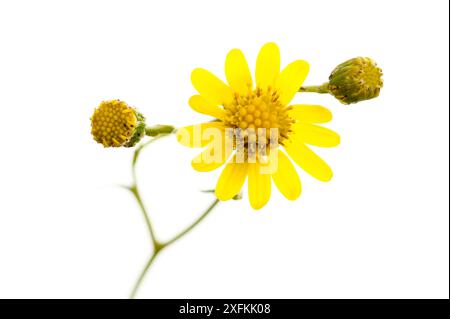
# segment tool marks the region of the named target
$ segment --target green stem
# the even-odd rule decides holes
[[[175,132],[174,128],[170,126],[156,126],[158,127],[147,128],[151,134],[147,134],[154,137],[150,140],[137,146],[135,150],[132,162],[132,186],[128,187],[128,188],[132,193],[137,202],[144,217],[150,236],[153,248],[153,251],[146,264],[134,285],[130,297],[134,299],[147,273],[160,251],[172,244],[183,237],[199,224],[216,206],[220,202],[216,198],[209,207],[191,224],[171,239],[164,243],[162,243],[158,240],[151,221],[150,217],[141,197],[137,183],[136,165],[140,154],[143,149],[155,141],[163,137],[167,136],[171,133]],[[153,135],[155,132],[159,132],[155,136]]]
[[[136,165],[141,151],[147,146],[155,141],[168,135],[169,134],[161,134],[146,142],[136,147],[133,158],[132,163],[132,186],[128,187],[134,196],[137,202],[144,217],[150,236],[153,248],[157,247],[159,244],[158,240],[157,240],[153,226],[147,210],[142,200],[137,183]]]
[[[136,185],[135,185],[131,187],[130,186],[130,190],[134,196],[140,208],[145,220],[150,236],[153,247],[154,248],[160,244],[156,238],[155,232],[150,218],[146,208],[144,205],[138,189]]]
[[[161,251],[169,246],[178,240],[183,237],[198,225],[209,213],[213,211],[213,210],[217,205],[220,201],[216,198],[209,207],[191,224],[171,239],[164,243],[157,242],[157,244],[154,248],[153,252],[142,271],[137,280],[133,288],[130,298],[134,299],[146,275],[154,261],[156,257]]]
[[[134,286],[130,296],[131,299],[134,299],[141,284],[148,270],[153,263],[158,254],[158,253],[153,252],[151,256],[143,269],[141,273]]]
[[[162,244],[163,248],[164,248],[172,244],[181,238],[189,232],[199,224],[216,206],[220,201],[216,198],[210,206],[204,211],[202,215],[195,220],[192,224],[168,241]]]
[[[145,132],[147,136],[155,137],[156,136],[163,134],[169,134],[174,132],[175,130],[175,128],[173,126],[169,125],[157,125],[153,126],[149,126],[145,128]]]
[[[329,93],[329,87],[328,89],[329,84],[328,82],[324,83],[324,84],[316,86],[302,86],[299,90],[299,92],[306,92],[321,93],[321,94],[325,93]]]

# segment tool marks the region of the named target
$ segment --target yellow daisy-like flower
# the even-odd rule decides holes
[[[215,191],[217,198],[224,201],[231,199],[239,193],[248,177],[248,193],[251,206],[255,209],[260,209],[269,201],[271,193],[271,179],[280,191],[289,200],[296,200],[301,194],[301,182],[291,159],[304,170],[317,179],[323,181],[329,181],[333,174],[329,166],[307,146],[332,147],[340,144],[340,138],[338,134],[317,124],[329,122],[332,118],[331,112],[322,106],[314,105],[289,105],[308,74],[310,64],[301,60],[292,62],[280,72],[280,54],[276,44],[268,43],[262,47],[257,58],[256,69],[256,86],[253,82],[247,62],[242,52],[236,49],[231,50],[226,58],[225,72],[228,85],[206,70],[199,68],[193,71],[191,77],[192,83],[199,94],[191,97],[189,103],[194,111],[214,117],[214,121],[186,127],[177,131],[177,138],[181,144],[191,147],[207,147],[204,151],[192,160],[192,166],[198,171],[205,172],[214,170],[227,163],[218,180]],[[257,137],[259,144],[256,150],[252,141]],[[276,170],[267,169],[273,162],[276,162]],[[226,133],[230,130],[237,132],[233,137]],[[259,152],[262,144],[263,150]]]

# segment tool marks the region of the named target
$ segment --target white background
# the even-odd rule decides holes
[[[449,298],[449,189],[448,1],[439,1],[162,1],[0,1],[0,140],[0,298],[126,298],[150,251],[149,237],[139,210],[131,195],[116,185],[130,183],[131,149],[105,149],[91,140],[89,119],[94,108],[104,99],[121,98],[145,113],[150,124],[167,123],[178,126],[199,123],[207,118],[190,110],[186,100],[195,92],[190,82],[190,71],[201,65],[224,79],[223,66],[227,51],[235,47],[242,48],[253,68],[260,45],[273,40],[280,46],[283,65],[300,58],[310,62],[311,70],[305,84],[322,84],[336,64],[356,56],[372,56],[384,70],[385,87],[377,99],[346,107],[330,96],[299,94],[294,102],[326,105],[335,115],[329,126],[341,134],[342,144],[334,149],[318,149],[318,153],[333,167],[335,175],[331,183],[318,182],[299,169],[304,189],[300,199],[289,203],[276,190],[266,208],[253,212],[247,200],[222,203],[197,229],[158,257],[139,294],[143,298],[232,298]],[[219,172],[202,174],[191,170],[190,159],[197,153],[169,139],[152,146],[144,153],[138,169],[144,197],[161,239],[168,238],[195,218],[213,200],[211,194],[200,194],[199,189],[213,188]]]

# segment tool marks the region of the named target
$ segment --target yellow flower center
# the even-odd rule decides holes
[[[277,129],[278,135],[278,143],[282,144],[283,140],[288,138],[290,131],[291,124],[295,122],[288,114],[289,109],[282,104],[279,99],[279,95],[277,91],[269,87],[267,90],[257,88],[246,96],[236,94],[232,103],[224,106],[226,114],[225,125],[232,128],[241,129],[247,131],[252,129],[258,132],[258,129],[266,129],[266,143],[269,143],[270,129]]]
[[[130,140],[138,124],[138,120],[134,109],[128,106],[125,102],[118,100],[114,100],[110,101],[103,101],[95,111],[91,119],[91,124],[92,128],[91,132],[94,138],[97,142],[102,144],[106,147],[120,147]]]

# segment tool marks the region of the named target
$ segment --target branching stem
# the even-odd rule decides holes
[[[183,237],[193,229],[217,206],[220,201],[216,198],[197,219],[192,222],[191,224],[181,231],[171,239],[165,242],[159,241],[157,237],[151,220],[148,212],[144,204],[140,194],[137,182],[136,165],[141,151],[147,146],[159,139],[172,133],[174,129],[167,133],[162,133],[155,136],[150,140],[136,147],[132,163],[132,185],[128,188],[134,196],[144,217],[150,236],[152,247],[152,252],[149,258],[136,281],[131,292],[130,298],[134,299],[146,275],[160,252]]]

